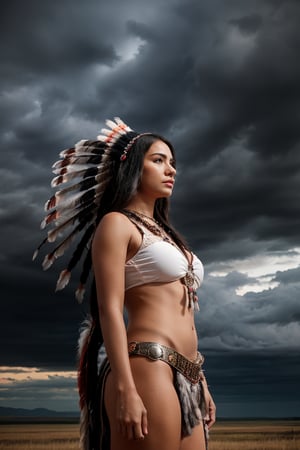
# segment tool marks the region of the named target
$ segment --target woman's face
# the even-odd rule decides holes
[[[174,159],[170,149],[167,144],[160,140],[158,140],[153,143],[145,154],[143,170],[140,184],[138,189],[139,193],[150,197],[153,199],[168,197],[172,194],[175,178],[176,170],[174,166]]]

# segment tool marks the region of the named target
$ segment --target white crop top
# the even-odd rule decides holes
[[[174,245],[169,242],[162,239],[162,237],[152,234],[149,230],[139,224],[138,228],[142,231],[142,243],[138,251],[131,259],[126,262],[125,269],[125,290],[145,284],[159,282],[166,283],[178,280],[184,278],[187,274],[189,270],[189,264],[187,259],[181,251]],[[196,255],[192,254],[192,266],[194,279],[193,284],[193,290],[199,288],[203,280],[204,270],[201,262]]]

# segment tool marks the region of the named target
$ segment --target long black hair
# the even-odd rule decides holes
[[[163,137],[157,134],[150,133],[139,136],[130,149],[128,153],[125,161],[120,160],[120,153],[118,144],[113,148],[110,155],[112,176],[102,197],[97,217],[97,223],[99,223],[105,214],[114,211],[122,211],[129,203],[136,193],[142,177],[144,160],[145,154],[153,143],[160,140],[166,144],[170,149],[175,165],[175,152],[171,143]],[[82,346],[79,364],[79,375],[78,380],[81,403],[81,408],[85,408],[88,420],[92,427],[89,431],[89,441],[96,445],[98,440],[99,416],[99,408],[97,395],[98,365],[99,350],[103,343],[103,339],[100,322],[98,303],[95,280],[93,280],[91,289],[90,302],[90,326],[85,341]],[[186,243],[177,231],[171,225],[169,219],[169,198],[158,198],[155,203],[154,210],[154,218],[159,221],[164,229],[172,238],[177,245],[184,250],[188,248]],[[132,132],[133,137],[137,134]]]

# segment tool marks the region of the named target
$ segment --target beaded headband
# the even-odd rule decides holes
[[[126,160],[127,156],[128,151],[129,152],[133,145],[140,137],[151,134],[152,133],[147,132],[139,134],[131,139],[124,149],[124,150],[120,158],[121,162],[122,161]]]
[[[91,243],[97,224],[99,206],[104,193],[112,177],[112,170],[113,160],[111,155],[113,150],[120,154],[120,160],[125,162],[128,153],[138,138],[149,133],[139,134],[135,132],[119,118],[115,116],[114,121],[106,119],[106,124],[109,128],[102,128],[101,134],[97,136],[97,140],[82,140],[76,143],[74,147],[62,151],[59,155],[61,159],[52,166],[55,176],[50,185],[55,188],[62,184],[68,184],[62,189],[58,190],[45,204],[46,215],[41,224],[42,229],[49,225],[53,226],[33,254],[33,261],[37,256],[38,252],[47,242],[51,244],[60,238],[58,245],[49,253],[45,257],[42,264],[44,270],[50,268],[57,258],[61,257],[70,246],[79,233],[83,234],[66,268],[61,271],[56,286],[56,290],[62,290],[69,283],[72,271],[85,253],[79,285],[75,294],[80,303],[83,299],[86,282],[91,269]],[[65,237],[65,231],[71,227],[73,227]]]

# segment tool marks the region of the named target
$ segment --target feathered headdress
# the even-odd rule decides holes
[[[60,152],[60,160],[53,165],[53,172],[56,176],[52,180],[51,186],[55,188],[66,183],[64,188],[58,190],[45,204],[46,215],[41,224],[42,230],[48,225],[53,225],[44,240],[40,243],[33,256],[34,261],[41,247],[48,242],[53,243],[60,237],[60,241],[54,249],[46,255],[42,264],[44,270],[49,269],[56,259],[62,256],[81,231],[83,234],[66,268],[62,270],[57,281],[56,290],[62,290],[68,283],[73,269],[85,253],[85,257],[80,278],[80,283],[75,294],[80,303],[83,298],[87,279],[91,269],[91,241],[97,225],[97,216],[102,196],[112,177],[112,151],[119,155],[121,163],[127,158],[127,154],[136,140],[141,136],[148,133],[139,134],[135,132],[118,117],[113,120],[107,120],[106,124],[109,128],[103,128],[96,140],[81,140],[73,147]],[[72,227],[68,235],[65,231]]]

